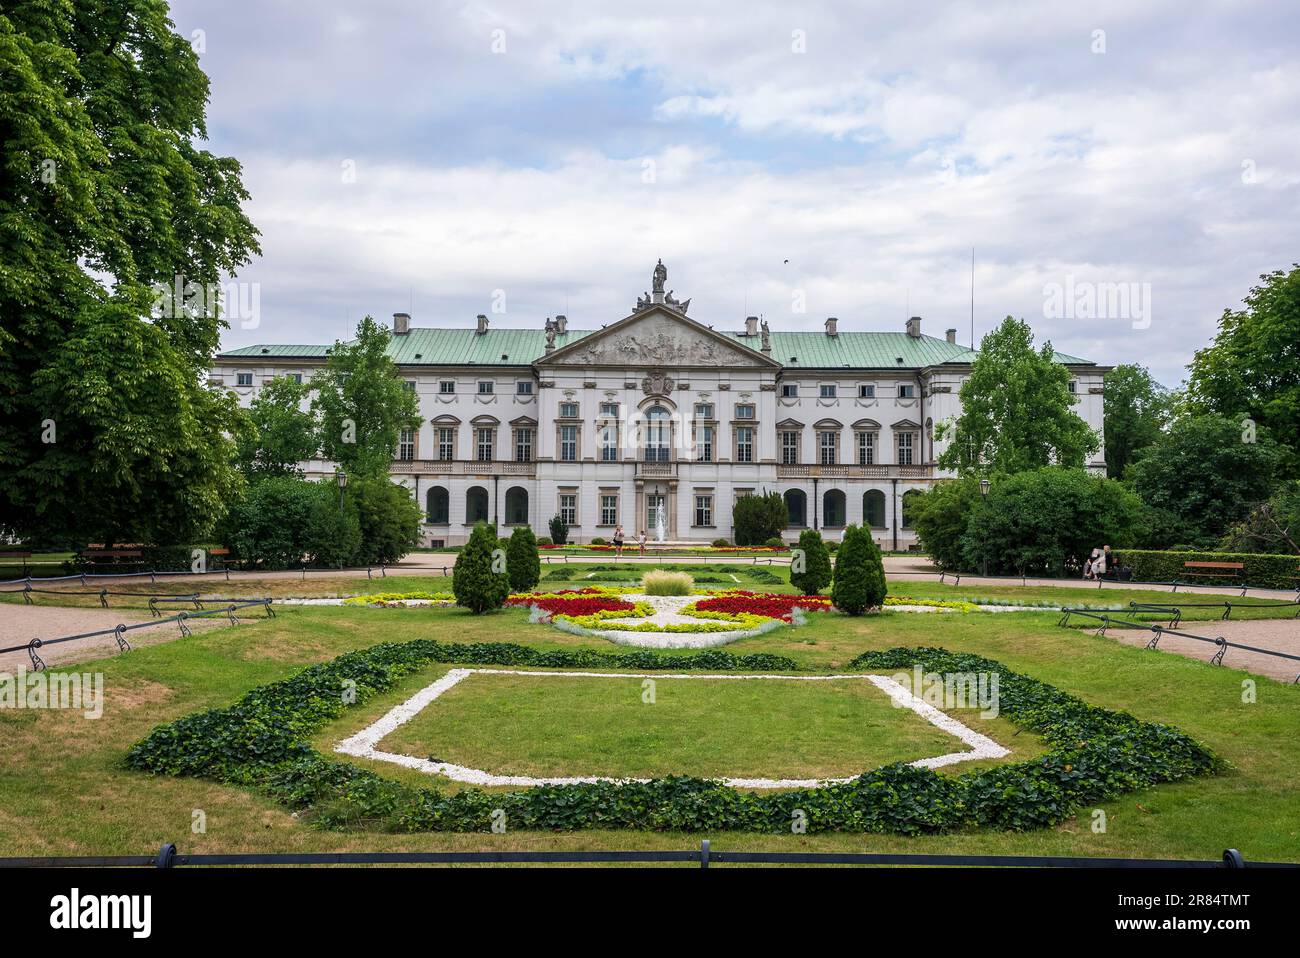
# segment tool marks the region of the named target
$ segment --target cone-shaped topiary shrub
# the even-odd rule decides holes
[[[453,591],[457,604],[477,614],[501,607],[510,591],[505,554],[500,553],[495,528],[485,523],[476,525],[467,544],[458,555],[453,572]]]
[[[836,608],[850,615],[857,616],[882,605],[887,592],[881,554],[868,530],[851,524],[846,529],[842,543],[836,553],[832,590],[832,601]]]
[[[797,548],[802,554],[796,553],[792,559],[790,583],[806,595],[815,595],[832,583],[832,569],[828,550],[819,532],[812,529],[805,529],[800,535]]]
[[[536,539],[530,527],[522,526],[514,529],[509,540],[507,552],[507,571],[510,588],[516,592],[531,591],[540,581],[540,561]]]

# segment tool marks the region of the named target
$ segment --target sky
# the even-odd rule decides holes
[[[562,312],[572,328],[595,328],[628,316],[661,257],[677,298],[691,298],[690,317],[722,329],[740,329],[746,315],[763,315],[775,330],[818,330],[834,315],[842,330],[899,330],[915,314],[928,334],[971,341],[972,248],[976,340],[1009,314],[1028,320],[1039,341],[1107,365],[1139,361],[1170,387],[1180,384],[1193,351],[1209,343],[1224,308],[1236,308],[1262,272],[1290,268],[1300,250],[1300,7],[1288,2],[858,2],[765,5],[753,2],[471,2],[174,0],[171,16],[211,79],[207,149],[239,159],[264,252],[237,277],[259,308],[233,320],[222,346],[347,339],[361,316],[411,312],[413,326],[470,326],[481,312],[497,327],[537,327]]]

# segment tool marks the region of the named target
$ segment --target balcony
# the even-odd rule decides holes
[[[665,479],[676,478],[678,462],[673,461],[637,461],[636,466],[636,478]]]
[[[905,466],[889,464],[866,465],[848,464],[825,465],[809,464],[788,465],[777,464],[777,474],[779,479],[882,479],[886,480],[899,479],[927,479],[935,477],[934,467],[917,465]]]
[[[453,461],[418,459],[416,460],[394,460],[390,467],[390,474],[401,475],[477,476],[510,476],[531,478],[536,476],[536,462],[498,461]]]

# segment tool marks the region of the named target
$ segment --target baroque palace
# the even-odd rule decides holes
[[[976,353],[956,343],[955,329],[941,339],[922,334],[920,317],[911,317],[900,332],[853,331],[828,317],[821,332],[780,332],[749,316],[740,330],[721,331],[687,316],[689,304],[664,291],[667,272],[661,261],[654,269],[652,291],[639,298],[632,314],[594,330],[571,329],[562,314],[538,329],[493,329],[482,314],[475,328],[413,328],[409,314],[394,314],[389,354],[420,401],[423,426],[402,436],[391,467],[392,480],[407,486],[424,508],[426,544],[461,544],[478,521],[493,521],[504,530],[525,523],[547,536],[550,518],[559,514],[570,527],[570,542],[610,537],[618,524],[630,540],[642,529],[654,540],[657,515],[664,515],[668,541],[732,540],[732,505],[738,497],[775,490],[786,499],[790,538],[809,525],[833,536],[850,523],[868,525],[882,549],[908,549],[916,543],[904,509],[906,496],[946,477],[934,464],[944,445],[934,437],[936,424],[960,415],[959,391]],[[235,391],[246,405],[268,379],[285,375],[309,378],[328,358],[326,345],[255,345],[219,354],[210,380]],[[1104,366],[1058,353],[1070,373],[1078,414],[1101,434]],[[309,477],[334,474],[333,463],[317,460],[301,464]]]

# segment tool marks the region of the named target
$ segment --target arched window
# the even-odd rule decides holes
[[[801,528],[807,526],[807,502],[806,495],[802,490],[792,489],[785,492],[784,497],[788,514],[788,527],[795,528]]]
[[[449,492],[445,487],[435,486],[426,491],[426,522],[433,524],[449,524]]]
[[[846,499],[843,491],[834,489],[826,490],[823,499],[823,526],[827,528],[840,528],[846,525]]]
[[[528,493],[526,489],[517,486],[508,489],[505,495],[505,525],[527,525],[529,521],[529,510]]]
[[[669,462],[669,452],[671,441],[670,415],[667,409],[657,404],[647,409],[645,427],[644,462]]]
[[[867,491],[863,497],[863,521],[865,525],[871,528],[881,529],[886,527],[885,496],[881,490],[873,489]]]
[[[909,500],[920,494],[920,490],[914,489],[903,494],[901,502],[901,528],[911,528],[910,505]]]
[[[466,524],[471,525],[481,522],[489,521],[488,493],[484,487],[474,486],[467,491],[466,500]]]

